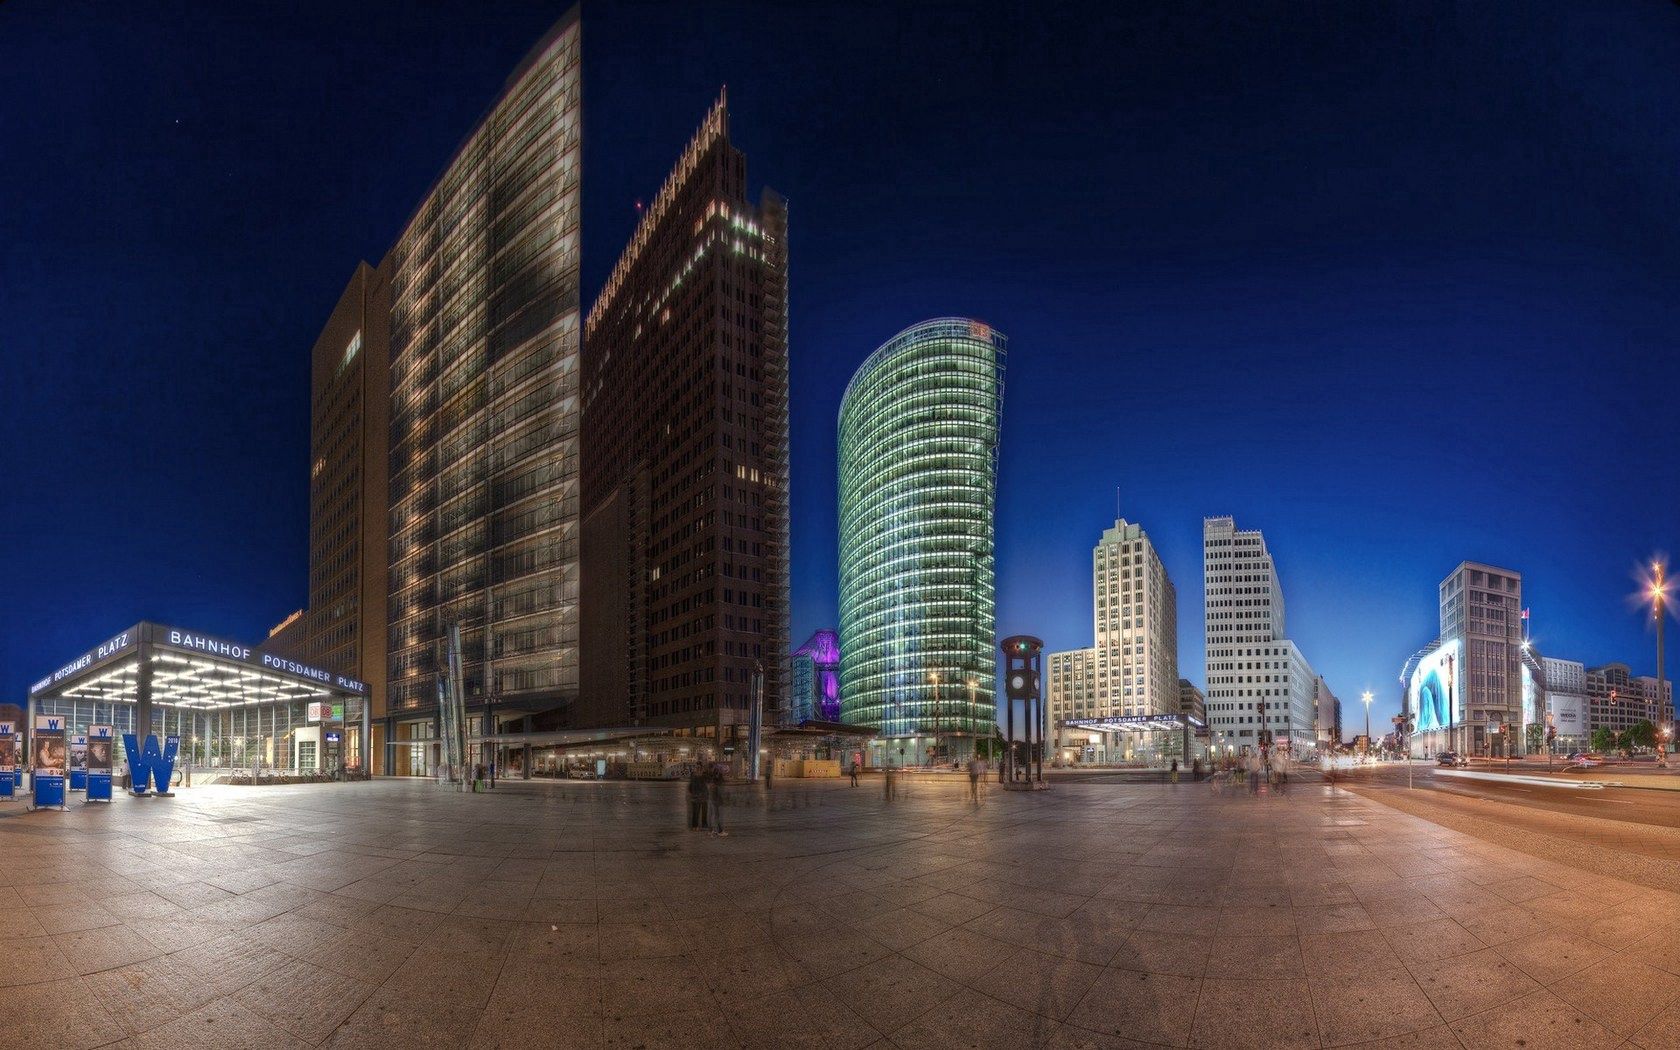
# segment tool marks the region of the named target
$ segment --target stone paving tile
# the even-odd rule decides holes
[[[1109,963],[1110,967],[1179,976],[1199,977],[1206,971],[1215,942],[1214,938],[1168,934],[1153,931],[1137,930],[1126,935]]]
[[[1499,945],[1494,949],[1542,984],[1547,984],[1606,959],[1612,954],[1610,950],[1582,935],[1559,929],[1550,929]]]
[[[11,991],[0,996],[0,1044],[6,1047],[37,1047],[55,1050],[82,1050],[112,1043],[124,1033],[106,1004],[87,994],[76,981],[52,981],[34,986],[26,993]]]
[[[986,974],[969,983],[971,987],[1003,1002],[1057,1021],[1065,1020],[1104,971],[1103,967],[1060,956],[1020,949]]]
[[[1521,1047],[1525,1050],[1586,1050],[1619,1044],[1619,1038],[1548,991],[1542,990],[1493,1009],[1452,1022],[1451,1028],[1465,1047]]]
[[[1540,985],[1491,947],[1471,954],[1423,965],[1413,964],[1410,971],[1435,1008],[1447,1022],[1500,1005],[1540,989]]]
[[[1178,1046],[1187,1046],[1194,1012],[1188,1008],[1198,995],[1202,981],[1198,978],[1109,968],[1097,979],[1066,1020],[1072,1025],[1104,1034]]]
[[[1315,979],[1312,986],[1313,1004],[1323,1045],[1332,1046],[1367,1043],[1407,1036],[1430,1029],[1440,1029],[1444,1035],[1443,1019],[1407,969],[1393,969],[1335,974]]]
[[[1647,1018],[1680,999],[1680,977],[1630,959],[1615,957],[1551,984],[1551,990],[1573,1007],[1613,1032],[1627,1037]]]
[[[971,989],[964,989],[908,1023],[897,1026],[888,1033],[890,1044],[903,1050],[1015,1050],[1047,1041],[1060,1027],[1041,1015],[1004,1003]]]
[[[348,1018],[375,989],[374,984],[353,980],[305,962],[294,961],[268,972],[230,997],[233,1001],[301,1040],[313,1044],[323,1040]]]
[[[1245,1050],[1249,1048],[1298,1048],[1319,1046],[1309,987],[1305,980],[1240,980],[1209,978],[1202,981],[1189,1042],[1191,1047],[1213,1050]]]

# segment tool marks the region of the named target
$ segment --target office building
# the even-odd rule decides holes
[[[1104,734],[1087,729],[1070,727],[1065,724],[1068,720],[1093,718],[1101,707],[1098,700],[1096,669],[1096,651],[1093,647],[1046,653],[1043,661],[1045,680],[1043,684],[1047,719],[1053,759],[1064,763],[1107,761],[1107,749]]]
[[[1655,676],[1634,676],[1626,663],[1612,663],[1586,670],[1583,677],[1588,717],[1587,735],[1601,728],[1621,733],[1641,721],[1649,721],[1659,728],[1673,722],[1672,683],[1664,681],[1660,686]]]
[[[305,662],[368,684],[373,733],[372,758],[375,772],[386,772],[383,744],[387,703],[388,464],[390,313],[388,273],[361,262],[355,269],[312,349],[310,508],[308,604],[304,613]],[[360,726],[346,727],[346,752],[360,762]],[[283,631],[277,645],[287,645]]]
[[[789,632],[787,212],[784,200],[770,189],[749,201],[745,156],[730,143],[727,98],[719,97],[649,206],[586,318],[581,369],[582,440],[581,459],[584,689],[568,726],[651,726],[698,738],[704,747],[744,740],[761,679],[765,723],[780,721],[788,696]]]
[[[1564,753],[1586,749],[1590,735],[1588,689],[1586,668],[1581,661],[1542,656],[1541,661],[1546,715],[1556,734],[1552,741],[1554,750]]]
[[[492,710],[495,722],[567,709],[578,693],[579,192],[581,147],[579,12],[574,7],[530,52],[424,198],[379,269],[390,280],[389,435],[387,769],[395,774],[424,773],[439,759],[433,732],[446,631],[460,624],[463,692],[473,729],[483,729]],[[348,337],[338,347],[354,360]]]
[[[1327,748],[1340,745],[1342,741],[1342,716],[1341,701],[1333,693],[1322,676],[1318,676],[1315,683],[1316,711],[1316,740],[1320,748]]]
[[[1215,747],[1221,755],[1239,754],[1269,739],[1276,746],[1287,745],[1296,756],[1306,755],[1317,743],[1317,676],[1297,645],[1287,637],[1284,598],[1275,565],[1259,530],[1238,530],[1230,516],[1204,519],[1204,575],[1208,718]]]
[[[1451,747],[1469,754],[1521,754],[1523,719],[1521,676],[1522,650],[1522,576],[1516,571],[1468,561],[1460,563],[1439,585],[1439,636],[1442,644],[1456,649],[1457,712]]]
[[[842,398],[838,424],[841,681],[842,721],[878,730],[871,761],[927,762],[936,746],[959,761],[971,753],[975,735],[990,734],[995,726],[996,680],[994,525],[1005,337],[980,321],[947,317],[908,327],[872,353],[853,376]]]
[[[1171,740],[1182,746],[1181,733],[1158,737],[1162,730],[1143,725],[1148,716],[1175,716],[1181,713],[1181,680],[1178,676],[1176,590],[1145,530],[1121,517],[1102,533],[1092,551],[1092,608],[1094,647],[1048,655],[1046,705],[1053,741],[1069,740],[1082,761],[1132,761],[1158,758],[1161,746]],[[1112,730],[1077,727],[1064,735],[1064,720],[1093,719],[1138,719],[1135,723],[1117,722]]]
[[[1137,524],[1121,519],[1105,531],[1093,551],[1093,611],[1096,687],[1101,715],[1147,715],[1177,713],[1180,707],[1178,667],[1176,590],[1146,532]]]
[[[785,719],[788,724],[799,725],[809,721],[840,722],[839,676],[840,656],[838,632],[832,629],[820,629],[792,654],[790,702]]]
[[[1202,690],[1187,679],[1179,679],[1179,712],[1205,724],[1206,720],[1206,698]]]

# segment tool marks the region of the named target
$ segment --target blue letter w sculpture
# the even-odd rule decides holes
[[[168,795],[180,738],[166,735],[164,747],[160,753],[156,735],[148,735],[142,750],[135,734],[123,734],[123,740],[132,778],[132,791],[137,794],[147,794],[149,783],[155,785],[155,791],[161,795]]]

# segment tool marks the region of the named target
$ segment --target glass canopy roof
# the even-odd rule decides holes
[[[95,647],[30,687],[31,700],[55,698],[112,703],[137,703],[141,663],[149,662],[151,673],[151,701],[157,704],[205,710],[281,702],[322,701],[368,695],[365,683],[285,658],[197,633],[145,622]]]

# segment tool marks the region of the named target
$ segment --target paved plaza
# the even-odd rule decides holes
[[[685,829],[679,784],[506,784],[493,795],[456,794],[424,782],[183,790],[179,796],[46,813],[0,808],[0,1045],[23,1047],[742,1047],[1515,1046],[1680,1047],[1680,958],[1673,895],[1539,860],[1349,794],[1301,784],[1284,798],[1220,797],[1201,784],[1062,783],[1040,794],[992,792],[980,808],[966,802],[966,779],[912,780],[889,806],[878,783],[777,784],[770,807],[750,788],[735,788],[722,839]]]

